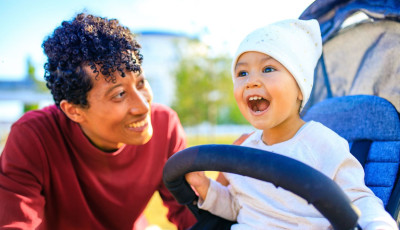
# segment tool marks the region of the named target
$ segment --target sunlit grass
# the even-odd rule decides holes
[[[154,225],[158,227],[163,230],[176,230],[177,228],[171,223],[167,220],[166,216],[167,212],[167,208],[163,206],[162,201],[158,193],[155,193],[153,196],[144,212],[145,215],[150,225]],[[239,137],[235,135],[231,135],[217,136],[211,135],[209,136],[188,136],[188,147],[197,145],[208,144],[230,144]],[[219,172],[206,172],[206,175],[210,177],[215,179]]]

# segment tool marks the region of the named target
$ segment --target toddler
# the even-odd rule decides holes
[[[313,121],[306,122],[301,119],[300,113],[307,101],[312,90],[314,70],[322,51],[322,44],[319,25],[316,20],[299,20],[295,19],[277,22],[251,32],[240,44],[232,63],[232,73],[235,99],[242,114],[257,130],[240,145],[260,149],[294,158],[318,170],[336,182],[361,212],[359,223],[363,229],[398,229],[394,220],[384,209],[382,203],[364,183],[364,172],[360,163],[350,153],[347,141],[321,123]],[[217,182],[206,177],[203,172],[194,172],[186,175],[186,179],[199,194],[199,207],[223,218],[238,222],[230,228],[236,230],[241,229],[330,229],[330,223],[311,205],[302,198],[282,188],[276,188],[273,184],[244,176],[228,173],[222,173]]]

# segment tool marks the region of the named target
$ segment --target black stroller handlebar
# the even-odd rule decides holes
[[[314,206],[320,213],[328,219],[334,229],[356,229],[357,225],[358,215],[348,198],[337,184],[332,180],[320,172],[301,162],[285,156],[253,148],[231,145],[201,145],[188,148],[174,154],[167,162],[164,167],[163,176],[163,180],[166,186],[180,204],[188,205],[198,198],[185,179],[185,174],[189,172],[198,171],[216,171],[233,173],[258,179],[273,183],[276,187],[281,187],[298,195]]]

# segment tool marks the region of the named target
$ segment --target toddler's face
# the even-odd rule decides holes
[[[298,122],[299,116],[299,109],[302,98],[301,92],[295,80],[288,70],[284,66],[274,59],[264,53],[253,52],[247,52],[241,55],[236,63],[234,75],[234,95],[239,108],[244,117],[256,128],[266,131],[275,128],[284,128],[294,122]]]

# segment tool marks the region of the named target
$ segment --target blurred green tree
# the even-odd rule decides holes
[[[248,124],[241,114],[236,104],[233,94],[233,85],[230,71],[231,59],[228,55],[222,54],[211,56],[209,47],[196,40],[189,40],[188,42],[178,47],[179,58],[177,66],[173,74],[175,76],[176,84],[175,99],[171,106],[178,114],[184,126],[196,125],[204,122],[208,122],[213,125],[218,124]]]
[[[27,75],[28,79],[34,83],[34,90],[38,92],[48,92],[48,90],[44,81],[41,81],[36,78],[35,73],[35,68],[33,63],[31,57],[28,57],[27,60]],[[38,109],[39,107],[39,103],[25,103],[24,106],[24,110],[23,108],[24,113],[28,111]]]
[[[35,71],[35,67],[30,56],[29,58],[28,56],[27,60],[28,78],[35,83],[35,90],[38,92],[49,92],[48,87],[47,89],[46,85],[45,81],[39,80],[36,76]]]

